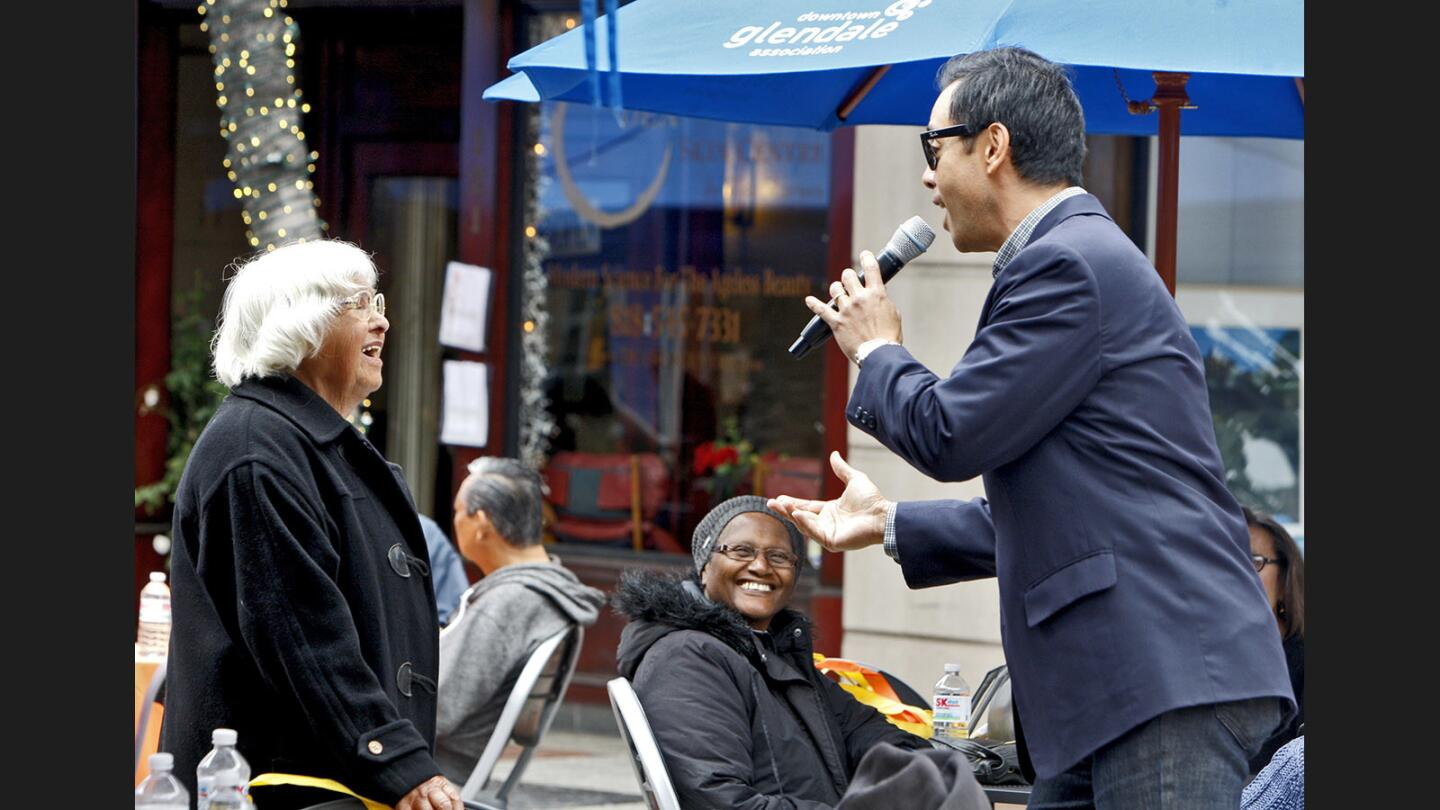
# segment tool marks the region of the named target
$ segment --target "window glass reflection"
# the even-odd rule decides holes
[[[638,511],[647,525],[641,545],[650,549],[684,551],[693,524],[713,503],[734,494],[767,490],[766,481],[794,475],[818,485],[821,436],[821,355],[795,361],[785,350],[810,316],[800,299],[825,289],[830,137],[811,131],[678,118],[560,103],[541,105],[538,149],[540,213],[537,231],[547,242],[550,370],[546,389],[559,431],[551,439],[550,477],[558,540],[633,546],[634,537],[600,525]]]

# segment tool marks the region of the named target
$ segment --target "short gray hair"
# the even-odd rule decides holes
[[[471,515],[483,510],[496,531],[512,546],[524,548],[540,543],[542,536],[542,482],[537,472],[513,457],[479,457],[468,466],[470,475],[462,485],[461,498],[466,514]]]
[[[294,373],[302,361],[318,352],[342,300],[375,286],[378,274],[371,257],[357,246],[337,239],[293,243],[258,255],[237,265],[225,291],[219,325],[212,346],[216,378],[231,389],[246,379]]]

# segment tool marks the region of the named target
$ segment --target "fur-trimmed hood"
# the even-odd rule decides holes
[[[901,748],[928,747],[928,743],[889,724],[882,714],[860,703],[814,668],[809,624],[796,610],[781,610],[771,621],[767,632],[754,632],[736,610],[706,599],[694,575],[680,577],[649,572],[627,572],[621,577],[612,605],[630,619],[621,636],[617,658],[619,673],[631,681],[648,717],[683,808],[831,808],[840,803],[851,775],[867,752],[883,741]]]
[[[710,601],[704,594],[695,574],[676,576],[643,571],[626,571],[621,576],[612,604],[616,610],[630,619],[621,636],[617,657],[617,667],[621,675],[632,679],[646,651],[663,637],[679,630],[693,630],[710,634],[763,671],[755,634],[741,614],[728,606]],[[799,628],[808,649],[810,623],[799,613],[787,608],[781,610],[771,621],[771,634],[792,633],[792,628]]]

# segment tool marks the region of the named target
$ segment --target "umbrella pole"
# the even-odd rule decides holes
[[[1189,75],[1184,73],[1155,72],[1153,76],[1157,88],[1151,102],[1159,111],[1159,142],[1156,227],[1156,268],[1173,298],[1176,288],[1176,235],[1178,219],[1178,186],[1180,119],[1181,108],[1190,102],[1185,87]]]

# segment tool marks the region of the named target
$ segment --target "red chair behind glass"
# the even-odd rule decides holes
[[[669,532],[655,523],[655,518],[666,503],[671,485],[670,472],[662,459],[654,453],[610,454],[559,452],[552,457],[543,473],[549,491],[546,497],[556,516],[549,529],[558,541],[628,544],[636,551],[646,548],[675,553],[689,553]]]
[[[801,457],[776,459],[762,462],[759,467],[754,491],[768,499],[782,495],[808,499],[820,499],[822,489],[822,459]]]

